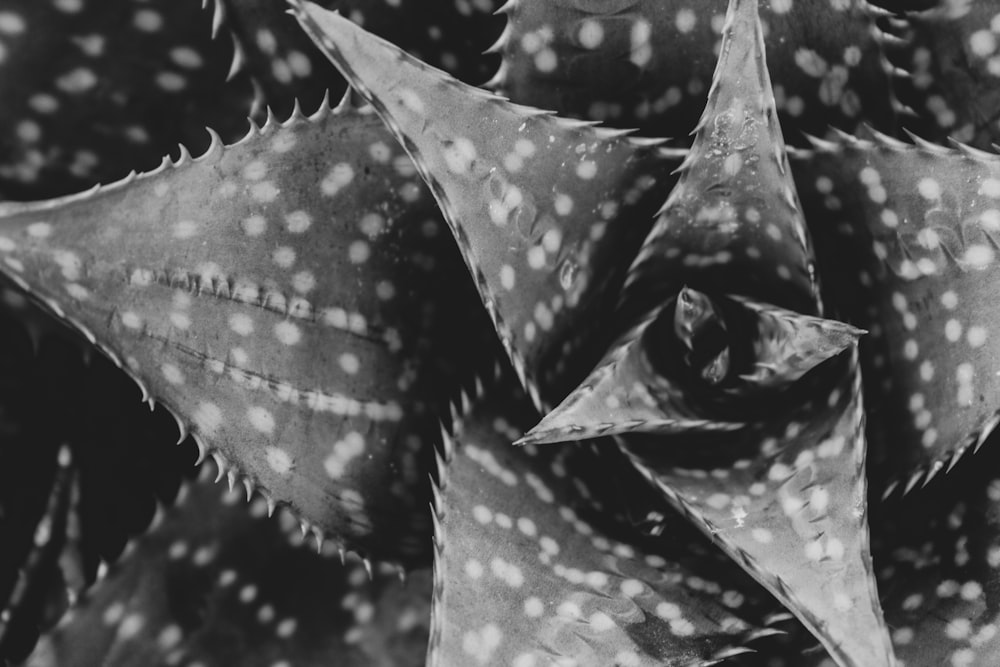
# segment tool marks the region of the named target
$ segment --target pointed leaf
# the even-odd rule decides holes
[[[512,1],[504,8],[509,24],[497,48],[505,61],[492,83],[516,102],[557,110],[567,115],[606,121],[618,127],[637,127],[654,135],[681,135],[693,128],[703,107],[716,59],[726,6],[726,1],[628,0],[600,3],[577,0]],[[782,125],[816,134],[825,134],[829,123],[849,131],[865,121],[888,131],[893,125],[893,104],[888,94],[889,81],[877,42],[872,38],[873,11],[865,1],[829,2],[822,0],[797,0],[793,2],[764,2],[760,6]]]
[[[626,436],[623,446],[652,481],[745,569],[767,588],[815,634],[840,666],[893,665],[892,651],[876,593],[868,544],[864,467],[865,444],[858,373],[851,354],[846,353],[824,367],[799,394],[814,397],[785,416],[749,430],[733,434],[687,434],[680,447],[661,436]]]
[[[796,167],[828,281],[828,303],[844,318],[871,331],[861,347],[865,353],[874,455],[889,479],[910,488],[922,478],[944,469],[971,447],[980,445],[996,424],[1000,401],[1000,378],[993,372],[1000,349],[1000,312],[996,307],[996,287],[1000,270],[997,253],[1000,225],[1000,159],[983,153],[911,146],[878,138],[874,141],[848,141],[816,150]]]
[[[654,227],[631,268],[624,295],[625,317],[630,318],[672,298],[685,285],[709,293],[736,293],[804,313],[815,313],[817,300],[810,243],[788,166],[783,139],[774,111],[773,94],[765,59],[762,29],[753,2],[745,2],[742,11],[731,11],[727,16],[719,61],[693,147],[683,163],[681,178],[667,200]]]
[[[434,626],[429,665],[527,665],[569,661],[581,665],[706,665],[746,651],[744,641],[768,631],[757,631],[721,600],[740,603],[739,593],[723,597],[714,576],[725,573],[726,565],[713,572],[679,541],[645,538],[608,521],[608,514],[590,514],[571,479],[556,475],[557,466],[536,450],[510,448],[510,437],[532,417],[523,400],[514,405],[506,392],[477,403],[448,454],[454,457],[444,473],[437,503]]]
[[[816,366],[856,343],[859,330],[842,323],[804,315],[740,298],[712,298],[686,287],[674,302],[657,311],[620,340],[593,374],[517,444],[552,442],[635,432],[659,434],[735,430],[748,423],[764,423],[786,397],[777,391],[797,391],[793,384]],[[691,339],[678,329],[678,318],[702,317],[696,325],[713,328]],[[680,323],[681,329],[693,325]]]
[[[211,16],[195,1],[156,0],[139,4],[92,1],[38,2],[31,0],[8,0],[4,3],[0,73],[0,194],[0,198],[35,199],[63,194],[123,177],[131,169],[151,169],[180,142],[200,152],[207,144],[204,127],[213,126],[229,141],[244,134],[253,95],[246,79],[225,84],[231,54],[228,44],[211,40]]]
[[[348,110],[332,115],[325,106],[311,122],[298,115],[283,126],[275,122],[227,150],[216,143],[206,156],[85,195],[37,205],[6,205],[0,229],[4,270],[120,362],[150,395],[171,409],[183,427],[225,464],[227,474],[294,508],[316,531],[386,558],[415,559],[429,556],[429,521],[424,506],[428,444],[438,436],[436,418],[462,376],[492,362],[489,324],[478,309],[451,241],[410,163],[375,117]]]
[[[292,516],[283,531],[277,519],[269,519],[263,498],[248,509],[238,492],[224,493],[224,487],[211,484],[209,475],[186,489],[180,501],[149,534],[137,541],[128,554],[39,645],[27,665],[104,665],[111,667],[182,664],[226,664],[268,667],[277,664],[398,665],[406,660],[421,649],[427,637],[429,571],[415,572],[405,591],[393,572],[379,572],[372,583],[360,562],[342,566],[335,553],[321,555],[304,543]]]
[[[621,134],[559,119],[538,110],[520,107],[460,83],[410,57],[343,18],[310,3],[296,3],[299,20],[359,92],[373,104],[414,159],[449,220],[501,338],[529,391],[564,395],[552,382],[568,390],[601,352],[585,347],[592,341],[606,342],[607,323],[599,317],[613,305],[627,258],[633,255],[655,209],[650,190],[667,182],[671,161],[651,143],[634,141]],[[566,360],[583,348],[576,360]]]

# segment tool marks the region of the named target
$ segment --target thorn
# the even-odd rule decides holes
[[[406,586],[407,582],[407,573],[404,567],[397,564],[396,566],[397,570],[397,574],[402,585]]]
[[[364,567],[369,579],[369,581],[373,581],[373,572],[371,563],[368,558],[362,558],[363,563]]]
[[[306,521],[302,520],[300,522],[300,529],[303,539],[305,538],[310,531],[310,526]]]
[[[198,450],[198,455],[194,465],[199,466],[205,461],[207,454],[207,448],[201,438],[197,436],[193,437]]]
[[[344,548],[339,545],[337,549],[340,560],[342,566],[346,566],[346,554]]]
[[[211,455],[215,461],[217,466],[217,474],[214,480],[216,484],[225,477],[225,471],[224,460],[221,454],[217,452],[213,452]]]
[[[276,504],[274,500],[271,496],[266,496],[267,514],[269,518],[273,516],[276,508]]]
[[[96,574],[97,581],[101,581],[107,576],[109,569],[107,563],[103,560],[100,561]]]
[[[248,477],[244,477],[242,481],[246,492],[246,497],[248,504],[251,500],[253,495],[254,487],[252,482]]]
[[[236,475],[234,470],[230,469],[227,474],[229,492],[233,493],[235,487],[236,479]]]

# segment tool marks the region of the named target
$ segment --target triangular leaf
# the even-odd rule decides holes
[[[588,503],[570,477],[558,475],[556,461],[536,449],[511,449],[509,440],[532,416],[523,399],[513,403],[505,390],[476,404],[447,453],[454,458],[444,471],[437,503],[436,592],[430,665],[540,665],[563,660],[582,665],[706,665],[747,651],[743,643],[770,631],[753,629],[741,615],[742,593],[723,596],[716,576],[725,576],[727,566],[695,555],[700,542],[643,537],[612,522],[608,513],[587,513]]]
[[[348,110],[333,114],[324,106],[312,121],[296,116],[283,126],[274,122],[229,149],[215,143],[205,156],[84,195],[49,203],[0,206],[3,270],[96,343],[178,416],[179,424],[222,461],[228,474],[251,490],[258,485],[275,501],[289,503],[318,533],[384,558],[417,559],[429,556],[429,518],[425,510],[428,445],[438,437],[436,417],[463,376],[492,363],[489,324],[478,309],[451,240],[410,163],[375,117]]]
[[[761,423],[774,413],[770,407],[780,400],[781,394],[815,366],[855,344],[860,331],[843,323],[807,316],[740,298],[712,298],[686,287],[675,301],[658,310],[620,340],[592,375],[522,439],[519,444],[571,440],[633,432],[672,433],[734,430],[749,422]]]
[[[807,386],[797,388],[803,396],[816,396],[781,419],[772,419],[766,425],[736,434],[690,434],[677,444],[661,436],[628,436],[622,441],[626,450],[656,484],[739,563],[790,609],[818,637],[839,665],[892,665],[891,648],[877,597],[868,546],[864,467],[865,446],[858,372],[849,354],[825,365]]]
[[[983,153],[902,144],[878,137],[876,141],[849,141],[820,147],[795,166],[825,271],[828,303],[843,318],[872,331],[863,343],[874,461],[886,470],[890,481],[908,488],[951,465],[966,449],[980,445],[996,424],[1000,401],[1000,380],[994,372],[1000,344],[1000,313],[995,306],[998,275],[997,242],[1000,225],[1000,159]]]
[[[762,31],[756,12],[731,10],[726,20],[720,56],[693,147],[684,162],[680,180],[670,194],[653,229],[632,266],[624,293],[624,316],[630,319],[675,296],[684,285],[712,294],[735,293],[811,315],[817,309],[817,289],[813,273],[812,250],[789,169],[784,143],[775,113],[774,99],[765,58]]]
[[[295,518],[289,517],[283,530],[277,519],[269,520],[263,499],[248,508],[238,494],[211,483],[211,473],[185,489],[180,500],[151,531],[132,546],[126,557],[101,580],[55,630],[45,636],[27,664],[32,666],[103,665],[110,667],[185,664],[195,662],[270,667],[276,664],[402,665],[426,643],[429,614],[429,571],[414,572],[405,590],[392,572],[379,571],[372,583],[360,562],[342,566],[334,552],[321,555],[302,542]]]
[[[571,116],[605,121],[619,127],[639,127],[647,133],[679,135],[693,128],[704,105],[716,60],[726,7],[725,0],[684,1],[680,0],[617,0],[613,2],[571,2],[564,0],[536,0],[507,3],[508,27],[497,47],[505,61],[492,83],[516,102],[554,109]],[[793,2],[765,2],[760,4],[782,125],[817,134],[825,133],[829,124],[849,130],[864,121],[890,132],[895,119],[888,78],[879,47],[871,34],[875,12],[864,0],[833,2],[825,0],[797,0]]]
[[[501,338],[529,391],[558,394],[572,386],[600,352],[585,347],[596,340],[605,343],[609,324],[599,317],[612,306],[627,258],[632,257],[656,208],[650,190],[666,183],[672,162],[650,142],[637,142],[617,133],[559,119],[539,110],[516,106],[481,90],[466,86],[410,57],[392,45],[369,34],[342,17],[310,3],[295,3],[301,23],[360,93],[372,103],[414,159],[449,220]]]

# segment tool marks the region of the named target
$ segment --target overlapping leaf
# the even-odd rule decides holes
[[[231,55],[229,44],[211,40],[211,18],[196,0],[154,0],[142,3],[108,2],[101,0],[58,0],[51,2],[8,0],[0,11],[0,142],[0,199],[52,197],[123,177],[131,169],[151,169],[180,142],[198,151],[208,145],[203,128],[212,125],[229,141],[246,133],[246,117],[251,111],[251,89],[246,79],[224,85]]]
[[[865,520],[864,440],[859,382],[853,349],[799,377],[784,396],[754,397],[755,384],[763,380],[750,369],[733,379],[742,410],[758,412],[759,423],[728,435],[698,426],[685,436],[628,436],[622,444],[642,471],[734,558],[793,611],[842,665],[890,665],[893,658],[874,587]],[[642,303],[663,303],[686,282],[711,294],[730,288],[810,313],[818,306],[809,243],[774,116],[755,2],[733,2],[730,7],[716,80],[694,148],[684,164],[688,167],[632,270],[632,279],[625,289],[625,312],[641,312]],[[726,334],[719,301],[701,299],[700,306],[686,289],[677,302],[677,318],[658,316],[659,329],[633,349],[666,356],[688,354],[670,346],[663,322],[683,324],[673,332],[694,354],[707,343],[692,344],[706,323]],[[725,386],[737,353],[706,336],[710,354],[693,367],[705,380]],[[626,392],[637,379],[651,395],[673,377],[659,364],[660,386],[632,371],[614,380],[626,383]],[[749,359],[759,361],[776,349],[766,344],[755,348]],[[753,348],[752,327],[731,334]],[[692,403],[701,396],[684,386],[683,400]],[[628,343],[610,354],[628,359]],[[629,417],[630,405],[623,405],[621,419]],[[742,151],[732,151],[733,141],[739,141]],[[830,346],[828,354],[835,354],[842,346]],[[706,253],[704,243],[719,245]],[[758,306],[758,312],[779,313]],[[702,419],[711,414],[701,406]]]
[[[978,457],[962,460],[951,474],[934,479],[924,492],[900,501],[894,500],[872,520],[880,538],[875,545],[880,587],[897,654],[908,665],[943,664],[981,667],[996,664],[1000,656],[997,602],[1000,561],[1000,484],[996,472],[998,448],[992,447]]]
[[[561,388],[581,379],[581,369],[591,365],[604,350],[587,346],[606,341],[609,323],[599,317],[611,308],[627,262],[647,230],[656,205],[650,190],[667,183],[672,161],[651,142],[637,142],[619,133],[559,119],[544,112],[515,105],[458,82],[412,58],[337,15],[308,2],[298,7],[298,18],[358,91],[372,103],[412,156],[436,196],[453,229],[499,333],[529,391],[558,394]]]
[[[795,166],[821,256],[829,303],[842,316],[872,332],[862,345],[870,372],[867,383],[875,462],[886,467],[890,478],[908,488],[949,465],[970,447],[978,446],[995,425],[1000,402],[1000,380],[994,370],[1000,342],[995,304],[997,268],[997,234],[1000,230],[1000,159],[986,154],[904,145],[879,138],[873,141],[852,141],[822,146]]]
[[[583,0],[511,0],[504,9],[510,23],[497,47],[505,59],[492,84],[517,102],[555,109],[568,115],[606,121],[618,127],[639,127],[649,134],[677,136],[691,129],[702,111],[716,61],[726,8],[724,0],[702,1],[617,0],[602,3]],[[832,2],[825,0],[800,0],[763,3],[761,8],[779,112],[785,126],[822,135],[830,124],[850,131],[864,120],[881,128],[892,128],[894,114],[885,63],[872,33],[874,10],[863,0]]]
[[[57,628],[43,638],[27,665],[71,665],[144,666],[188,663],[272,666],[276,664],[419,665],[428,633],[430,572],[415,572],[404,588],[393,572],[378,572],[373,583],[360,563],[342,566],[335,553],[318,554],[301,540],[296,520],[289,516],[282,529],[277,517],[269,520],[263,498],[248,508],[238,494],[211,483],[212,470],[184,489],[182,497],[155,528],[136,543]]]
[[[938,0],[930,3],[913,3],[912,12],[889,21],[887,31],[894,38],[887,41],[886,54],[906,76],[896,78],[894,83],[901,101],[916,113],[916,118],[904,119],[903,125],[932,140],[942,141],[950,137],[985,150],[1000,138],[1000,1],[958,2]]]
[[[751,628],[741,609],[749,594],[720,585],[732,566],[698,555],[700,540],[648,539],[614,521],[610,511],[595,513],[580,485],[584,475],[570,477],[558,458],[536,450],[511,448],[510,442],[533,417],[523,397],[512,402],[504,388],[476,404],[447,452],[452,459],[444,471],[437,500],[435,601],[430,665],[538,665],[570,661],[579,665],[706,665],[748,651],[744,642],[771,631]],[[594,501],[608,500],[611,480],[604,475]],[[688,528],[678,525],[679,534],[692,537]]]
[[[674,297],[685,285],[710,294],[734,293],[807,314],[815,314],[818,300],[811,246],[789,168],[781,131],[778,125],[761,29],[756,20],[729,14],[719,61],[693,146],[684,163],[681,178],[667,200],[652,231],[631,269],[623,298],[625,316],[633,318]]]
[[[435,413],[478,359],[491,365],[489,324],[478,310],[461,305],[476,297],[465,281],[454,247],[413,167],[375,118],[348,109],[334,115],[324,106],[310,122],[298,115],[281,127],[276,121],[227,150],[216,142],[205,156],[88,194],[50,203],[6,206],[0,228],[4,271],[94,341],[178,416],[179,424],[222,461],[231,480],[262,487],[273,500],[291,504],[316,533],[383,556],[411,560],[429,554],[429,519],[424,509],[427,445],[436,435]]]
[[[518,444],[547,442],[636,432],[674,434],[690,431],[731,431],[750,423],[760,424],[775,415],[773,407],[797,400],[788,394],[800,391],[795,382],[819,364],[855,344],[859,331],[851,326],[737,298],[712,298],[686,287],[677,298],[642,322],[620,342],[590,377],[525,436]]]
[[[386,38],[430,64],[445,69],[458,78],[472,84],[484,82],[495,69],[495,58],[480,55],[502,30],[503,20],[491,14],[500,5],[494,0],[461,0],[457,2],[372,2],[368,0],[325,0],[321,4],[326,8],[339,10],[353,21]],[[293,99],[313,109],[328,89],[339,93],[344,87],[343,80],[287,13],[285,3],[273,0],[212,0],[219,13],[219,23],[230,31],[235,40],[237,70],[244,67],[261,88],[264,99],[279,115],[289,113]]]

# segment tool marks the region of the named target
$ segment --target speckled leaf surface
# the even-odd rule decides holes
[[[500,6],[495,0],[421,1],[387,2],[380,0],[325,0],[320,4],[328,9],[339,11],[356,23],[398,45],[431,65],[444,69],[461,80],[474,85],[486,81],[496,68],[497,58],[481,55],[502,31],[503,19],[492,14]],[[291,111],[291,101],[297,99],[308,108],[316,107],[327,88],[338,94],[347,86],[337,72],[286,12],[287,4],[281,0],[212,0],[223,7],[220,24],[230,31],[236,43],[238,67],[244,67],[260,86],[264,99],[281,116]]]
[[[342,566],[335,552],[319,554],[303,541],[294,517],[269,518],[262,498],[248,508],[241,494],[211,483],[214,470],[183,489],[175,508],[166,511],[160,523],[132,546],[127,554],[41,642],[27,663],[33,667],[101,664],[110,667],[188,664],[261,666],[294,665],[418,666],[428,629],[430,571],[415,571],[404,588],[394,572],[378,572],[372,582],[359,562]]]
[[[1000,616],[996,607],[1000,578],[1000,480],[996,477],[999,450],[993,446],[978,456],[961,461],[951,474],[934,479],[923,492],[904,499],[892,499],[872,522],[880,537],[875,546],[880,587],[897,654],[908,665],[960,665],[964,667],[988,667],[1000,661]]]
[[[0,531],[0,543],[5,551],[0,592],[0,657],[21,657],[29,651],[38,634],[37,628],[53,625],[67,608],[70,599],[79,589],[69,582],[60,569],[62,552],[67,543],[67,525],[72,509],[74,472],[70,466],[71,457],[67,447],[60,457],[58,468],[50,486],[46,487],[49,492],[44,510],[31,531],[26,545],[13,543],[9,530]],[[13,521],[4,515],[1,526],[8,528]],[[13,585],[8,588],[8,577],[14,573]],[[12,508],[5,502],[3,515]],[[28,546],[27,553],[22,552],[24,546]]]
[[[137,4],[127,0],[7,0],[0,9],[0,134],[0,198],[33,199],[60,195],[123,177],[131,169],[151,169],[180,142],[199,152],[209,143],[203,127],[212,126],[227,140],[234,140],[246,132],[246,117],[251,111],[251,88],[246,80],[224,84],[232,52],[228,44],[211,40],[211,14],[202,10],[199,0],[154,0]]]
[[[946,468],[965,451],[980,444],[995,425],[1000,402],[1000,380],[993,371],[1000,348],[995,307],[998,271],[996,235],[1000,228],[1000,159],[982,153],[898,144],[879,138],[822,146],[795,165],[826,275],[827,303],[843,317],[872,332],[861,345],[870,374],[866,376],[874,460],[894,482],[906,489]]]
[[[902,118],[902,124],[928,139],[943,141],[950,137],[982,149],[988,149],[1000,139],[1000,53],[997,48],[1000,37],[1000,2],[993,0],[960,3],[938,0],[927,9],[909,13],[888,23],[887,33],[895,38],[886,42],[886,55],[906,75],[893,81],[900,100],[916,113],[916,118]]]
[[[762,31],[756,12],[744,8],[727,16],[721,53],[694,143],[681,168],[681,179],[670,194],[652,230],[631,267],[623,297],[625,315],[630,318],[670,299],[685,285],[710,294],[735,293],[803,313],[815,314],[818,300],[811,245],[789,168],[784,141],[777,120]]]
[[[623,446],[652,481],[810,629],[840,665],[892,665],[891,648],[876,593],[869,550],[866,517],[865,443],[859,377],[853,353],[847,352],[819,369],[797,387],[801,396],[814,396],[763,426],[733,434],[690,434],[675,443],[665,436],[625,436]]]
[[[619,340],[593,374],[525,436],[518,444],[549,442],[637,432],[666,434],[736,430],[748,424],[761,424],[774,414],[773,407],[793,399],[787,393],[798,391],[794,383],[824,361],[855,345],[860,332],[848,324],[805,315],[739,298],[714,298],[685,287],[677,297]]]
[[[488,390],[487,399],[476,404],[446,452],[449,459],[437,498],[435,595],[430,665],[544,665],[573,660],[576,665],[705,665],[748,651],[744,642],[771,631],[752,628],[737,609],[745,598],[734,589],[724,595],[716,577],[729,571],[714,559],[697,556],[698,540],[690,541],[690,551],[668,538],[649,538],[612,521],[610,513],[595,513],[581,492],[580,478],[570,477],[558,459],[546,454],[554,449],[512,448],[509,443],[533,417],[525,399],[511,400],[507,391],[495,396]]]
[[[512,105],[481,90],[468,87],[414,59],[339,16],[307,3],[298,10],[300,21],[363,96],[369,99],[413,157],[450,223],[503,342],[531,394],[565,384],[565,368],[576,369],[595,361],[592,353],[570,363],[566,357],[587,346],[589,338],[603,341],[608,326],[595,315],[612,306],[627,262],[649,227],[657,203],[650,190],[667,183],[674,162],[651,142],[639,142],[612,131],[560,119],[538,110]]]
[[[498,47],[505,60],[491,84],[517,102],[557,110],[568,115],[609,122],[618,127],[637,127],[654,135],[680,135],[693,128],[703,108],[717,57],[726,8],[725,0],[617,0],[602,3],[585,0],[514,0],[503,8],[510,22]],[[849,131],[864,121],[884,129],[892,128],[894,113],[885,66],[873,33],[872,9],[862,0],[831,2],[824,0],[776,0],[760,4],[780,115],[785,126],[822,135],[830,124]]]
[[[155,398],[177,415],[180,425],[223,462],[227,474],[251,488],[258,486],[273,500],[290,504],[316,532],[380,557],[407,560],[429,556],[429,518],[424,508],[427,446],[437,433],[435,414],[476,364],[463,353],[492,364],[490,325],[479,309],[462,307],[476,301],[452,242],[413,166],[374,116],[347,109],[334,113],[324,106],[310,121],[298,116],[282,126],[275,121],[228,149],[215,144],[205,156],[88,194],[52,203],[6,206],[0,228],[4,270],[110,354]]]

